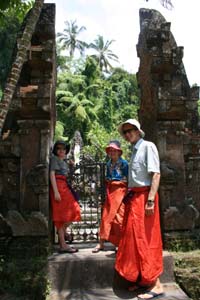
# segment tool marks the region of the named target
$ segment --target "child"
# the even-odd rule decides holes
[[[66,155],[69,151],[69,146],[63,141],[57,141],[53,148],[53,156],[50,163],[50,180],[51,184],[50,191],[50,195],[52,211],[52,215],[54,223],[57,229],[60,247],[59,252],[62,253],[74,253],[78,251],[77,249],[70,246],[66,244],[65,239],[66,229],[72,221],[80,221],[80,208],[78,203],[75,199],[67,184],[66,178],[68,169],[65,161],[64,160]]]
[[[122,152],[119,142],[115,140],[110,142],[106,148],[106,152],[110,158],[107,164],[106,181],[106,199],[104,204],[101,222],[100,227],[100,243],[92,250],[93,254],[105,249],[104,248],[104,241],[106,240],[111,242],[116,246],[118,246],[121,234],[121,231],[124,213],[124,204],[122,201],[125,194],[126,194],[127,188],[128,165],[127,161],[121,158]]]

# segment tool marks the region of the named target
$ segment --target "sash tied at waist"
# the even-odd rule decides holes
[[[125,203],[130,200],[133,200],[133,196],[134,194],[138,194],[146,192],[150,190],[150,186],[143,186],[139,187],[136,187],[128,188],[128,190],[126,194],[123,199],[124,204]]]
[[[128,188],[128,192],[131,191],[133,191],[135,193],[145,192],[149,190],[150,190],[150,186],[142,186],[140,187],[136,187]]]
[[[60,175],[56,174],[55,175],[56,180],[61,180],[66,181],[67,179],[68,178],[64,175]]]

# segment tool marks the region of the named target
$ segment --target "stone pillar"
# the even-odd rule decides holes
[[[141,104],[139,112],[139,118],[143,128],[146,133],[146,138],[156,143],[159,150],[161,161],[161,183],[160,187],[161,209],[161,215],[164,233],[182,230],[191,230],[200,226],[200,220],[199,216],[200,206],[200,202],[198,166],[200,166],[200,133],[198,117],[197,102],[199,98],[199,87],[190,88],[182,61],[183,55],[183,47],[178,47],[170,30],[170,25],[158,11],[146,9],[140,9],[140,26],[141,30],[137,47],[137,51],[140,62],[139,70],[137,76],[139,85],[141,92]]]
[[[34,33],[30,42],[30,47],[27,51],[27,59],[23,66],[20,77],[3,129],[3,135],[4,139],[0,143],[0,223],[1,227],[0,234],[0,239],[9,240],[8,253],[14,251],[20,255],[21,248],[20,242],[23,238],[23,249],[28,244],[26,251],[43,251],[48,247],[49,241],[49,174],[49,151],[53,137],[56,117],[55,102],[56,69],[55,50],[55,4],[44,4],[41,14]]]

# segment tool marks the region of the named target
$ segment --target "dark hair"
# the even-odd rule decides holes
[[[61,140],[57,140],[59,141],[56,141],[53,147],[52,153],[55,155],[57,155],[57,146],[59,145],[63,145],[64,146],[66,150],[66,154],[68,154],[70,150],[70,145],[65,143],[65,142]]]

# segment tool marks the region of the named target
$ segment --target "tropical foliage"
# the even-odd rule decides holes
[[[3,25],[7,23],[7,17],[10,16],[14,16],[17,18],[19,22],[22,22],[26,13],[32,6],[34,1],[32,0],[1,0],[0,3],[0,25]]]
[[[89,152],[94,155],[98,154],[99,157],[105,157],[104,148],[110,139],[121,139],[116,129],[118,124],[126,118],[137,117],[137,113],[139,102],[137,83],[136,76],[120,68],[112,68],[112,72],[107,76],[104,75],[97,60],[92,56],[88,56],[83,60],[80,68],[69,69],[64,71],[59,71],[58,76],[56,96],[57,98],[57,111],[58,119],[56,135],[64,136],[71,140],[76,130],[79,130],[85,144],[84,151]]]
[[[7,15],[4,20],[6,20],[5,25],[0,27],[0,45],[3,45],[3,47],[0,47],[0,89],[3,89],[5,84],[6,79],[11,66],[11,63],[13,48],[16,42],[16,37],[19,30],[20,25],[19,21],[16,16],[12,15]]]
[[[9,0],[2,0],[0,3],[0,46],[1,44],[0,51],[0,90],[4,88],[5,82],[11,66],[13,49],[16,43],[17,34],[20,28],[20,25],[23,20],[25,15],[30,8],[33,1]]]

